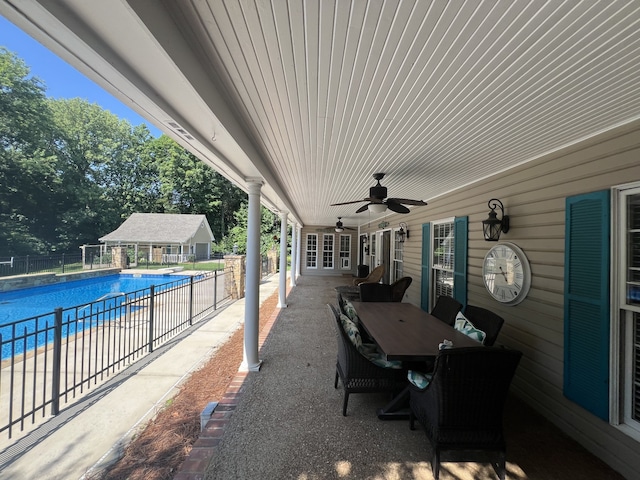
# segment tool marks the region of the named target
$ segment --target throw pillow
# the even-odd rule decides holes
[[[350,318],[343,314],[340,314],[340,319],[344,330],[347,335],[354,346],[360,351],[362,347],[362,342],[360,334],[358,327]]]
[[[347,300],[345,300],[344,305],[344,310],[347,316],[353,321],[357,324],[359,321],[356,310],[351,301]]]
[[[460,311],[456,317],[454,328],[462,333],[479,342],[482,343],[484,342],[486,336],[486,332],[476,328]]]
[[[409,382],[415,386],[420,389],[425,389],[430,382],[432,378],[432,374],[423,373],[413,370],[408,370],[407,379],[408,377]]]
[[[374,364],[380,367],[385,368],[398,369],[402,369],[403,366],[401,361],[395,361],[387,360],[385,355],[378,351],[374,351],[365,353],[361,352],[366,358]]]

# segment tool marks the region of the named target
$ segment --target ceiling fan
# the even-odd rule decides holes
[[[380,184],[380,180],[384,177],[385,173],[374,173],[373,178],[377,181],[376,185],[370,188],[369,197],[360,200],[331,204],[331,206],[336,206],[362,202],[370,202],[356,210],[356,214],[368,210],[374,213],[383,213],[388,207],[392,212],[404,214],[411,211],[404,205],[413,205],[418,206],[427,205],[427,203],[421,200],[417,200],[398,198],[387,198],[387,188]]]
[[[346,227],[344,226],[342,221],[341,220],[342,217],[338,217],[337,216],[338,220],[335,225],[335,232],[339,233],[345,230],[356,230],[350,227]]]
[[[344,226],[343,222],[341,220],[342,217],[337,217],[338,219],[334,227],[328,227],[324,229],[324,231],[331,232],[341,233],[345,230],[356,230],[355,228],[349,227]]]

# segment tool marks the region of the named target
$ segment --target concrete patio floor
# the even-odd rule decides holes
[[[386,395],[354,394],[350,396],[347,417],[341,415],[343,391],[333,387],[337,347],[334,328],[327,314],[326,304],[336,302],[335,286],[346,283],[343,277],[301,277],[287,299],[287,308],[280,310],[261,349],[262,368],[260,372],[239,373],[174,480],[217,479],[291,479],[304,480],[327,479],[432,479],[429,444],[421,426],[411,432],[407,421],[379,421],[374,412],[389,399]],[[505,415],[505,432],[507,439],[507,478],[545,480],[567,479],[594,480],[623,478],[514,396],[510,396]],[[440,479],[497,479],[490,465],[478,463],[442,463]]]

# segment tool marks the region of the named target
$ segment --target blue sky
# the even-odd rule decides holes
[[[146,120],[130,109],[57,56],[0,15],[0,46],[4,46],[23,60],[31,70],[32,74],[44,82],[47,96],[57,98],[73,98],[80,97],[92,103],[96,103],[106,110],[127,121],[133,125],[144,123],[149,127],[152,135],[158,136],[162,133]]]

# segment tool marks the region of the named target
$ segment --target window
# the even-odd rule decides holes
[[[339,255],[340,259],[340,268],[346,270],[351,269],[350,261],[351,245],[351,235],[340,235]]]
[[[376,263],[376,235],[377,234],[373,233],[369,241],[370,251],[370,256],[369,260],[370,264],[370,268],[372,271],[374,267],[375,269]]]
[[[306,251],[306,268],[313,269],[317,268],[318,240],[317,234],[307,234]]]
[[[323,237],[322,265],[323,268],[328,269],[334,269],[334,234],[324,234]]]
[[[398,280],[399,278],[403,277],[403,264],[404,242],[401,242],[398,235],[399,229],[394,232],[394,235],[393,275],[392,281]]]
[[[454,278],[454,220],[448,220],[440,223],[433,223],[432,228],[432,266],[432,301],[431,305],[435,305],[435,300],[441,295],[453,296]]]
[[[433,308],[437,295],[450,295],[463,305],[467,304],[467,267],[468,245],[468,216],[461,216],[422,225],[421,268],[420,305],[423,310],[429,311]]]
[[[622,409],[618,416],[619,422],[635,431],[634,437],[640,436],[640,185],[636,185],[631,188],[620,189],[618,193],[619,220],[618,225],[619,253],[618,257],[619,291],[617,295],[620,315],[612,348],[614,352],[620,351],[619,373],[615,377],[614,391],[619,390],[623,396]]]

